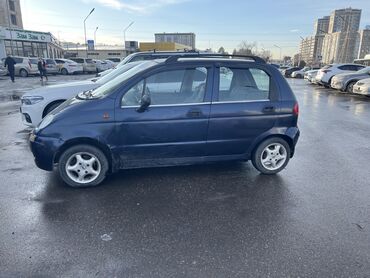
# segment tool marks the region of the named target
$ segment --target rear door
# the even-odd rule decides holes
[[[186,158],[203,156],[205,152],[211,93],[210,81],[213,76],[213,67],[193,66],[183,66],[172,68],[168,67],[158,72],[149,75],[136,82],[123,96],[115,114],[117,124],[118,150],[123,165],[135,163],[134,161],[145,160],[149,161],[153,160],[173,158]],[[141,113],[137,111],[142,95],[150,95],[151,104],[146,111]]]
[[[279,108],[277,88],[270,75],[263,67],[255,66],[234,66],[231,64],[220,65],[216,70],[215,86],[215,92],[212,101],[207,142],[207,154],[212,156],[219,155],[236,155],[245,154],[254,139],[274,126]]]

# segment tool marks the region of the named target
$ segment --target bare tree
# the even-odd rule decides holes
[[[226,54],[227,53],[224,48],[225,47],[221,46],[218,51],[219,54]]]
[[[238,45],[239,49],[235,51],[236,53],[234,54],[245,55],[253,55],[255,52],[256,51],[252,49],[256,49],[257,44],[256,42],[250,43],[247,42],[247,41],[243,41]]]

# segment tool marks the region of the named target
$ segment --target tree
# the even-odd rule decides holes
[[[226,53],[224,48],[225,47],[221,46],[218,51],[219,54],[225,54]]]
[[[243,41],[239,44],[239,48],[238,50],[234,50],[235,52],[235,54],[244,55],[254,55],[253,48],[256,48],[256,42],[250,43],[247,42],[247,41]],[[234,52],[233,53],[234,55]]]

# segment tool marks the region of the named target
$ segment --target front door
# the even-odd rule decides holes
[[[132,167],[149,164],[171,159],[176,163],[176,159],[198,157],[204,155],[210,109],[211,90],[208,85],[211,77],[212,68],[198,67],[192,67],[167,69],[152,74],[136,83],[122,96],[120,108],[116,109],[117,133],[119,140],[118,150],[121,162],[121,167]],[[138,108],[143,96],[149,98],[151,103],[145,111],[138,113]]]
[[[207,147],[207,152],[209,156],[239,155],[246,154],[249,147],[256,137],[269,130],[274,126],[276,118],[276,114],[279,109],[278,104],[273,93],[276,88],[272,82],[268,73],[257,66],[255,67],[237,67],[224,65],[219,67],[216,71],[215,92],[211,108]]]

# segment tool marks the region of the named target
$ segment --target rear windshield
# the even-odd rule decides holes
[[[38,63],[38,59],[29,59],[31,64],[37,64]]]

